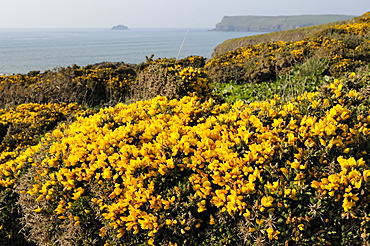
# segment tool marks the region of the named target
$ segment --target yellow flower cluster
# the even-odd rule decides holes
[[[5,109],[0,109],[0,128],[2,131],[0,141],[0,185],[4,187],[10,187],[15,184],[24,166],[31,154],[38,148],[37,146],[27,150],[20,156],[19,155],[21,150],[33,145],[37,145],[40,137],[48,131],[54,128],[59,122],[80,114],[84,111],[76,104],[33,104],[31,103]]]
[[[117,230],[117,236],[121,237],[125,231],[134,230],[135,234],[141,229],[150,230],[152,235],[157,232],[160,227],[157,217],[152,213],[141,210],[146,204],[155,211],[170,208],[171,198],[165,198],[154,194],[155,183],[150,179],[158,175],[164,175],[175,167],[173,158],[167,159],[163,151],[163,147],[171,148],[174,156],[179,152],[190,154],[192,151],[186,139],[179,140],[181,135],[186,135],[188,130],[187,123],[191,121],[195,109],[191,107],[200,103],[194,98],[185,98],[181,101],[168,101],[164,98],[159,97],[150,101],[137,103],[131,106],[118,105],[114,108],[110,108],[82,122],[78,121],[63,131],[57,130],[46,137],[56,141],[49,147],[48,156],[38,166],[40,176],[36,180],[48,177],[49,181],[34,185],[33,189],[27,192],[32,195],[37,195],[37,200],[43,199],[59,201],[55,212],[63,218],[72,205],[73,200],[77,200],[84,195],[85,190],[77,184],[92,182],[102,185],[111,183],[112,187],[103,191],[109,193],[107,198],[117,202],[107,204],[107,200],[92,198],[91,201],[99,206],[103,213],[104,218],[110,221],[109,225]],[[175,115],[161,114],[162,107],[168,108]],[[67,194],[61,196],[60,191],[55,188],[60,183]],[[148,173],[137,173],[137,169],[148,170]],[[50,172],[50,167],[58,168],[54,172]],[[61,164],[60,158],[66,158]]]
[[[335,25],[333,28],[341,30],[343,30],[345,34],[360,35],[364,36],[369,32],[370,24],[369,22],[365,22],[361,21],[362,22],[348,23],[350,24]]]
[[[105,67],[107,68],[102,68],[90,69],[82,68],[78,69],[76,73],[81,75],[73,77],[72,81],[79,84],[87,86],[92,83],[95,82],[99,83],[100,86],[106,86],[112,90],[114,94],[125,92],[130,90],[130,86],[135,78],[135,74],[126,73],[122,73],[119,68]]]
[[[199,97],[208,98],[211,96],[211,86],[210,81],[208,77],[204,72],[203,70],[191,67],[187,67],[183,68],[179,67],[179,68],[174,70],[176,71],[176,76],[177,76],[182,79],[180,80],[179,80],[175,86],[179,87],[187,93],[187,96],[195,96]]]
[[[24,74],[8,75],[0,75],[0,91],[2,91],[2,84],[9,83],[16,84],[14,83],[28,84],[32,84],[36,83],[41,79],[41,75],[38,73],[33,75],[32,74],[22,75]]]
[[[252,103],[248,105],[238,102],[232,105],[224,104],[220,105],[211,100],[202,103],[195,97],[185,97],[180,100],[168,100],[162,97],[129,105],[119,104],[115,107],[107,108],[88,118],[80,118],[69,126],[64,125],[45,136],[41,144],[43,151],[35,148],[35,155],[43,155],[41,159],[26,159],[35,168],[32,187],[24,192],[40,203],[34,212],[42,215],[46,201],[54,210],[55,218],[78,226],[91,216],[91,210],[100,211],[104,226],[100,229],[100,237],[124,243],[132,235],[140,235],[151,244],[159,240],[161,231],[175,230],[181,235],[199,237],[203,235],[200,228],[219,225],[218,214],[248,220],[248,238],[263,237],[271,242],[279,240],[294,232],[293,241],[306,240],[303,233],[313,224],[322,222],[322,217],[306,216],[308,212],[318,214],[325,212],[314,210],[327,199],[332,199],[328,203],[340,204],[343,213],[351,212],[353,217],[362,218],[353,210],[360,204],[364,206],[370,173],[369,159],[366,151],[356,144],[369,138],[369,113],[358,114],[356,104],[362,99],[357,91],[347,90],[341,81],[336,80],[326,88],[329,97],[321,98],[319,93],[307,93],[285,104],[277,97],[268,101]],[[325,219],[341,219],[329,214],[324,214]],[[194,69],[188,68],[183,74],[196,73]],[[355,152],[357,159],[345,157]],[[273,219],[279,217],[279,222]]]
[[[35,146],[30,147],[25,151],[23,151],[21,156],[19,156],[19,151],[5,151],[1,152],[0,157],[0,184],[1,188],[13,188],[21,175],[24,169],[27,162],[32,161],[32,156],[39,148],[38,144]]]
[[[267,58],[271,60],[276,60],[276,57],[284,55],[286,53],[290,53],[293,57],[299,61],[302,61],[305,56],[304,55],[305,50],[308,52],[313,52],[319,49],[325,49],[329,50],[336,45],[342,45],[342,42],[333,39],[327,38],[312,38],[304,40],[286,42],[282,41],[274,41],[265,43],[261,43],[256,45],[250,45],[243,47],[237,49],[226,53],[218,57],[213,58],[207,63],[205,67],[222,66],[227,66],[231,64],[236,64],[241,65],[245,64],[247,60],[259,58]]]
[[[339,200],[343,197],[343,202],[342,206],[345,212],[347,212],[357,205],[355,204],[359,199],[359,194],[364,183],[369,181],[370,172],[369,168],[361,157],[357,162],[353,157],[345,160],[341,155],[336,159],[341,167],[341,169],[339,173],[330,174],[327,178],[322,178],[320,182],[318,181],[312,181],[312,187],[316,188],[320,194],[326,195],[327,194]],[[362,172],[361,169],[365,169]]]

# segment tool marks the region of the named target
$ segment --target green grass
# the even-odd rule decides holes
[[[276,81],[271,81],[259,83],[250,83],[238,84],[232,81],[229,83],[214,83],[213,86],[214,93],[224,98],[226,102],[231,103],[238,101],[243,101],[247,103],[255,101],[262,101],[272,99],[276,95],[280,96],[282,100],[287,101],[305,92],[312,92],[322,85],[329,82],[332,78],[324,74],[329,65],[329,60],[322,58],[311,58],[302,64],[295,66],[292,72],[278,77]]]

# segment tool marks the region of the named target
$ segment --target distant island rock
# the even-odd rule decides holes
[[[113,26],[111,30],[129,30],[127,26],[123,25],[115,25],[117,26]]]
[[[253,32],[273,32],[286,30],[309,26],[310,26],[348,20],[353,18],[356,16],[344,15],[296,15],[292,16],[224,16],[221,22],[216,25],[216,28],[210,31],[230,31]]]

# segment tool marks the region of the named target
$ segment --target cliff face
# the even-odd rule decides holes
[[[295,16],[227,16],[223,17],[222,21],[216,25],[216,28],[212,31],[231,31],[254,32],[273,32],[287,30],[316,25],[340,21],[348,20],[356,16],[342,15],[299,15]]]

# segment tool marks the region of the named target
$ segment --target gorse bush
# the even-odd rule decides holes
[[[47,71],[43,73],[36,71],[31,72],[25,75],[20,74],[14,75],[0,75],[0,108],[28,103],[76,103],[90,107],[107,106],[111,106],[121,102],[127,103],[139,100],[150,99],[158,95],[167,96],[170,98],[179,98],[190,93],[194,93],[200,96],[209,97],[211,91],[207,74],[199,69],[205,65],[205,58],[198,56],[191,56],[180,60],[170,59],[159,59],[153,60],[149,58],[147,62],[137,65],[133,65],[121,63],[102,63],[81,67],[74,65],[70,67],[60,68],[55,71]]]
[[[0,151],[11,151],[20,148],[24,148],[32,145],[36,145],[42,135],[51,130],[54,129],[59,122],[68,120],[72,121],[75,115],[79,115],[83,112],[82,108],[77,104],[57,104],[53,103],[45,104],[39,104],[32,103],[28,104],[23,104],[18,106],[5,109],[0,109]]]
[[[216,103],[211,99],[202,103],[195,97],[185,97],[180,100],[171,100],[161,97],[128,105],[119,105],[105,109],[87,118],[81,118],[69,125],[62,125],[42,139],[39,145],[18,156],[31,168],[19,181],[20,204],[27,215],[24,219],[29,238],[41,245],[71,245],[75,243],[82,245],[176,245],[234,245],[238,243],[253,245],[317,245],[329,243],[335,245],[362,245],[369,241],[369,219],[368,194],[370,170],[368,150],[370,146],[368,125],[370,121],[369,102],[364,93],[369,89],[370,77],[352,74],[344,81],[335,80],[319,92],[306,93],[288,102],[283,102],[277,97],[271,100],[245,105],[239,102],[233,105]]]
[[[90,106],[95,106],[107,104],[113,104],[119,101],[124,101],[128,94],[129,90],[129,86],[135,77],[135,71],[127,65],[99,64],[101,65],[81,67],[75,65],[71,67],[61,68],[56,71],[47,71],[43,73],[36,72],[32,72],[26,75],[4,75],[0,77],[0,107],[12,106],[23,103],[75,103],[84,104]]]
[[[166,60],[166,74],[160,68],[164,63],[162,59],[151,61],[139,72],[138,81],[136,83],[136,72],[125,64],[117,63],[104,63],[82,67],[74,66],[60,69],[56,72],[48,71],[44,73],[31,72],[26,75],[5,75],[1,77],[0,92],[3,96],[1,101],[4,108],[0,110],[0,148],[1,152],[0,163],[2,168],[0,172],[1,180],[1,226],[1,233],[4,239],[1,243],[18,245],[22,243],[23,237],[19,232],[23,226],[18,222],[21,216],[18,212],[19,208],[14,206],[17,202],[18,196],[14,191],[17,181],[24,169],[28,169],[24,159],[19,158],[19,153],[29,146],[33,146],[37,144],[45,133],[55,128],[59,122],[65,121],[72,122],[76,115],[85,115],[93,112],[93,110],[85,111],[77,104],[68,104],[64,102],[76,102],[80,104],[93,106],[114,104],[120,101],[128,101],[152,98],[159,94],[171,98],[179,98],[186,95],[196,95],[205,99],[211,97],[211,88],[206,74],[196,68],[204,63],[204,58],[195,56],[177,61],[183,65],[176,64],[174,60]],[[167,88],[171,93],[163,93],[155,88]],[[144,95],[138,93],[146,88],[151,92]],[[144,74],[152,79],[140,80]],[[10,106],[18,103],[29,103],[12,107]],[[159,80],[168,81],[162,85]],[[55,103],[42,104],[49,101]],[[160,75],[153,79],[154,74]]]
[[[198,57],[193,58],[191,57],[176,62],[172,59],[156,59],[158,60],[148,62],[145,66],[141,65],[141,71],[139,72],[136,80],[132,87],[132,91],[131,100],[133,101],[151,99],[157,96],[164,96],[170,99],[178,98],[179,99],[185,96],[189,96],[191,95],[201,97],[204,99],[210,99],[212,90],[211,86],[211,82],[206,73],[199,68],[194,68],[193,65],[198,66],[204,60]]]
[[[292,67],[302,63],[314,56],[330,60],[330,67],[328,70],[328,75],[338,77],[344,72],[352,71],[369,61],[368,55],[364,55],[369,49],[369,28],[370,26],[369,13],[366,13],[352,22],[345,24],[331,26],[310,37],[297,41],[275,41],[257,44],[251,44],[217,56],[211,59],[205,66],[211,77],[214,82],[225,83],[232,81],[236,83],[263,82],[273,81],[281,75],[291,71]]]
[[[0,109],[0,195],[0,244],[5,245],[22,245],[24,240],[22,234],[19,233],[23,227],[19,221],[20,216],[18,204],[18,195],[14,190],[18,182],[17,180],[28,167],[25,164],[25,159],[18,158],[20,153],[28,153],[33,147],[23,152],[26,148],[37,145],[42,136],[47,132],[55,128],[60,121],[73,121],[76,116],[85,114],[90,112],[82,110],[81,106],[74,104],[36,104],[32,103],[4,109]]]
[[[276,41],[243,47],[214,58],[205,66],[212,75],[216,82],[226,82],[233,80],[238,83],[253,82],[258,82],[275,80],[278,76],[291,71],[292,67],[303,62],[308,59],[314,54],[320,53],[322,57],[327,58],[339,53],[339,50],[343,48],[342,43],[336,40],[327,38],[312,38],[301,41],[289,42]],[[233,74],[236,73],[237,77]]]

